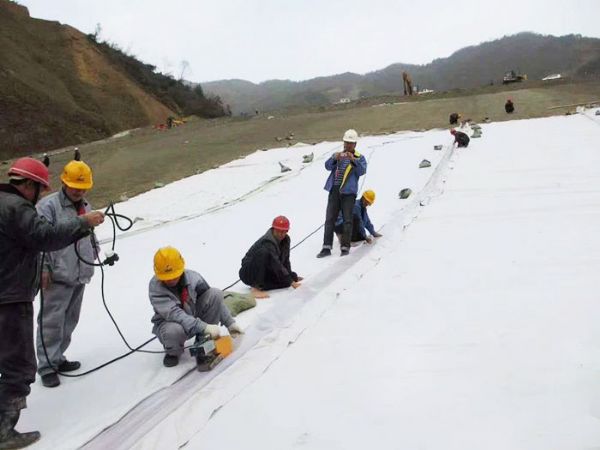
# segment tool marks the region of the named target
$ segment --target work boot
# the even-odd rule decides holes
[[[0,413],[0,450],[9,449],[20,449],[28,446],[39,440],[41,436],[38,431],[24,433],[20,433],[15,430],[14,427],[18,421],[20,414],[20,410],[14,411],[4,411]]]
[[[53,372],[41,376],[43,386],[51,388],[56,387],[60,385],[60,380],[57,374]]]
[[[173,355],[165,354],[163,361],[163,365],[166,367],[173,367],[178,365],[179,361],[179,356],[175,355]]]
[[[58,367],[58,371],[61,372],[69,372],[78,370],[81,366],[81,363],[78,361],[72,361],[64,360]]]
[[[317,255],[316,257],[318,258],[322,258],[327,256],[331,256],[331,250],[327,248],[323,248]]]
[[[342,247],[340,256],[345,256],[349,255],[349,249],[347,248],[343,248]]]

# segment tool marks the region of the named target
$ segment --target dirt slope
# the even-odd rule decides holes
[[[0,158],[33,152],[103,138],[123,130],[164,121],[173,112],[146,92],[121,69],[111,64],[104,54],[82,33],[72,27],[53,22],[31,18],[26,8],[5,0],[0,0]]]

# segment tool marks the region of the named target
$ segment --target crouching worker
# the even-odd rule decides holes
[[[367,208],[373,204],[375,200],[375,192],[371,190],[367,190],[363,194],[360,199],[356,200],[353,208],[351,242],[360,242],[365,241],[370,244],[374,238],[382,237],[381,233],[376,232],[367,212]],[[335,225],[335,230],[337,237],[341,240],[343,229],[343,219],[341,211]],[[372,237],[368,236],[366,231],[368,231]]]
[[[468,147],[470,140],[469,136],[465,133],[453,129],[452,128],[451,133],[454,137],[455,138],[454,143],[456,143],[458,148]]]
[[[197,335],[209,335],[213,339],[220,337],[220,331],[219,322],[227,328],[232,336],[243,333],[241,328],[237,325],[223,301],[223,292],[219,289],[210,287],[201,275],[194,271],[185,269],[185,262],[178,250],[172,247],[163,247],[158,250],[154,257],[154,269],[155,275],[149,283],[149,298],[155,313],[152,319],[154,325],[153,332],[158,338],[166,352],[163,363],[167,367],[172,367],[178,364],[180,355],[183,354],[185,341]]]
[[[268,298],[267,290],[290,287],[299,288],[302,278],[291,270],[290,257],[290,240],[288,233],[290,226],[289,220],[284,216],[278,216],[273,221],[272,226],[261,238],[256,241],[244,256],[239,274],[241,280],[251,287],[251,291],[255,298]]]

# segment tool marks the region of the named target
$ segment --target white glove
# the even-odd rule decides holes
[[[220,337],[220,327],[217,325],[209,324],[205,327],[204,334],[209,335],[211,339],[216,339]]]
[[[244,333],[243,331],[235,321],[234,323],[229,326],[228,329],[229,332],[231,336],[233,336],[240,335]]]

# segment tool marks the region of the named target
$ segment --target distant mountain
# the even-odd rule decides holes
[[[403,92],[402,72],[407,71],[413,79],[413,85],[438,91],[459,88],[472,88],[493,83],[500,83],[505,72],[509,70],[517,70],[528,75],[529,79],[540,79],[552,73],[560,73],[564,76],[587,78],[600,76],[600,39],[571,35],[557,37],[525,32],[461,49],[446,58],[437,59],[426,65],[392,64],[384,69],[362,75],[347,73],[297,82],[286,80],[272,80],[257,84],[242,80],[226,80],[202,83],[203,91],[220,96],[224,102],[230,105],[234,113],[252,113],[256,110],[266,111],[298,106],[315,106],[335,103],[344,98],[354,100],[361,97]]]
[[[165,121],[169,115],[194,114],[209,117],[224,115],[224,110],[219,100],[205,97],[201,88],[193,89],[170,77],[155,72],[155,67],[143,63],[119,50],[116,46],[96,41],[95,35],[86,35],[72,27],[55,22],[31,18],[27,8],[9,0],[0,0],[0,159],[7,158],[103,138],[123,130]]]

